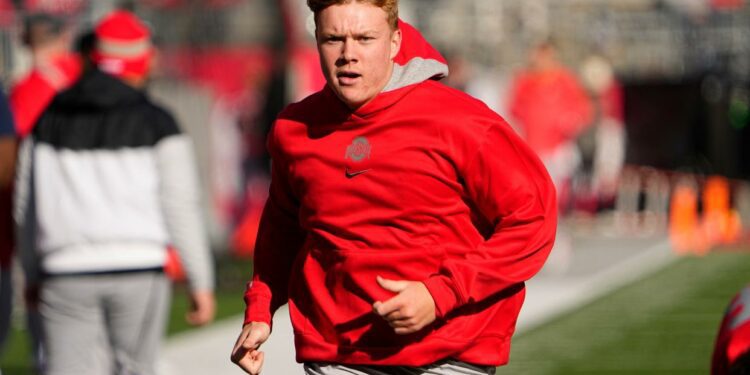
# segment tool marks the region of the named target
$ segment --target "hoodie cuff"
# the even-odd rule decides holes
[[[272,325],[271,306],[271,299],[255,296],[248,292],[245,294],[244,298],[246,306],[243,326],[251,322],[261,322],[266,323],[270,326]]]
[[[455,290],[453,281],[449,278],[443,275],[434,275],[423,282],[432,296],[436,307],[436,317],[442,319],[449,313],[459,305],[459,297]]]

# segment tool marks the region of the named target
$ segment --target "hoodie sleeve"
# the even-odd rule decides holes
[[[155,149],[158,169],[160,176],[160,200],[170,238],[180,257],[186,272],[189,286],[192,291],[210,291],[214,289],[214,271],[212,258],[203,222],[200,201],[200,192],[191,139],[182,133],[175,133],[160,140]]]
[[[272,172],[269,196],[263,211],[255,246],[252,281],[248,283],[244,298],[246,303],[245,324],[255,321],[271,324],[273,313],[281,306],[287,302],[289,280],[293,262],[305,239],[305,233],[299,223],[299,204],[294,196],[288,179],[289,167],[279,149],[275,133],[278,125],[274,125],[269,136],[267,146],[272,158]]]
[[[499,117],[484,129],[484,134],[474,134],[470,139],[459,142],[453,147],[457,153],[456,164],[463,179],[468,198],[476,205],[482,215],[493,227],[493,233],[475,249],[471,249],[461,258],[449,258],[442,263],[439,273],[431,277],[424,282],[434,299],[439,317],[444,317],[453,310],[463,305],[478,302],[526,281],[540,270],[553,245],[557,220],[555,190],[545,168],[538,158]]]

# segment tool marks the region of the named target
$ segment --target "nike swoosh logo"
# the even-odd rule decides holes
[[[370,169],[361,170],[357,171],[351,171],[347,166],[345,173],[347,178],[352,178],[370,171]]]

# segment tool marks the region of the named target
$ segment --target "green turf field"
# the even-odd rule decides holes
[[[708,374],[715,336],[725,309],[734,293],[750,282],[750,254],[733,251],[713,254],[704,258],[685,258],[657,273],[619,290],[578,310],[515,338],[509,366],[500,368],[499,374]]]
[[[240,261],[223,258],[217,260],[217,289],[216,293],[217,311],[216,320],[240,314],[244,311],[244,303],[242,296],[245,285],[251,273],[251,264],[247,261]],[[19,329],[23,326],[23,321],[16,321],[7,342],[5,352],[0,360],[0,369],[2,369],[2,375],[33,375],[30,363],[29,344],[25,333]],[[179,285],[175,287],[169,325],[167,330],[170,335],[191,329],[184,318],[188,305],[188,301],[184,287]]]

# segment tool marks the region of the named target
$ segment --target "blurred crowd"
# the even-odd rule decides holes
[[[187,0],[109,1],[6,1],[0,1],[0,24],[2,28],[4,97],[0,97],[0,268],[0,348],[7,333],[12,294],[10,274],[13,246],[12,194],[18,144],[32,132],[36,123],[57,94],[77,83],[83,73],[103,62],[89,57],[97,50],[93,24],[118,4],[150,21],[154,32],[153,74],[147,82],[155,99],[174,111],[177,121],[194,140],[212,248],[246,257],[252,256],[258,224],[269,185],[269,158],[265,150],[266,135],[279,111],[287,104],[318,90],[324,84],[309,27],[309,16],[300,11],[303,1],[279,0],[268,4],[235,0],[191,1]],[[746,137],[750,116],[748,93],[740,83],[726,84],[727,77],[708,72],[694,87],[709,103],[715,95],[726,96],[723,118],[711,119],[716,107],[707,104],[706,124],[681,126],[675,132],[655,131],[665,143],[678,132],[699,132],[687,147],[699,161],[670,168],[659,162],[648,163],[641,133],[652,111],[696,113],[693,108],[650,108],[634,97],[646,90],[663,90],[619,73],[618,64],[604,48],[591,48],[573,63],[566,62],[564,47],[549,30],[524,39],[524,66],[491,68],[458,46],[446,46],[451,73],[444,83],[476,96],[507,119],[542,159],[556,185],[560,212],[572,218],[593,219],[611,211],[617,233],[629,235],[659,232],[668,234],[679,252],[702,254],[717,245],[747,240],[746,226],[750,223],[750,190],[742,163],[747,163],[747,151],[734,153],[730,162],[740,166],[730,172],[701,158],[703,148],[715,149]],[[745,1],[705,1],[717,11],[746,12]],[[571,253],[570,234],[559,231],[555,254]],[[235,27],[248,18],[242,15],[255,10],[266,16],[254,26]],[[39,336],[40,318],[32,310],[29,319],[32,335]],[[732,129],[719,134],[705,127],[720,126]],[[45,362],[35,338],[38,367]],[[418,13],[420,1],[406,2],[408,8]],[[694,146],[701,139],[710,137],[709,146]],[[179,262],[172,251],[170,267]],[[666,100],[650,105],[670,105]],[[210,16],[194,17],[202,11]]]

